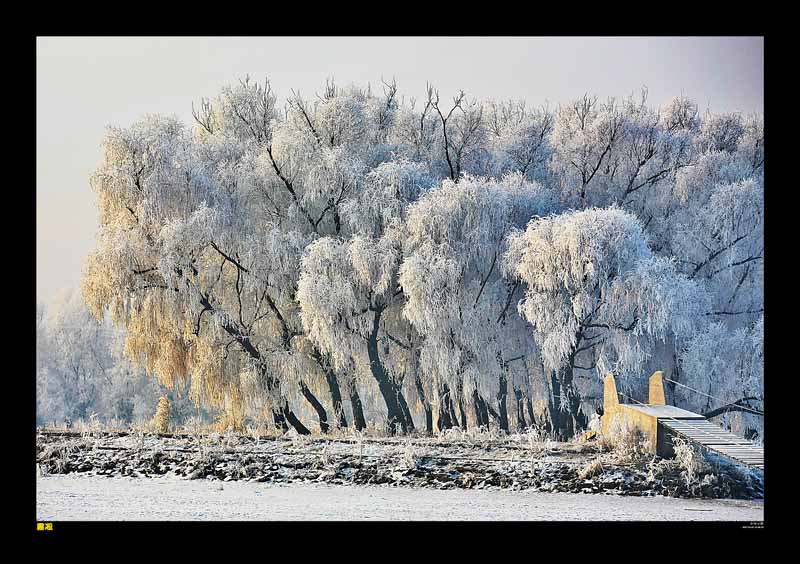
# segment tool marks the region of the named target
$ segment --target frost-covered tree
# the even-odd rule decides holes
[[[695,318],[703,313],[703,295],[697,285],[678,273],[671,260],[654,256],[649,248],[640,223],[635,217],[617,208],[566,212],[562,214],[533,220],[525,230],[511,235],[503,266],[511,277],[524,283],[524,298],[519,304],[519,312],[531,325],[534,338],[540,349],[545,369],[556,374],[565,416],[556,426],[567,435],[587,424],[573,380],[581,356],[601,375],[610,371],[624,376],[636,373],[648,357],[652,341],[665,338],[670,332],[682,337],[692,334]]]
[[[304,325],[311,341],[323,349],[340,371],[375,380],[387,410],[387,422],[390,432],[409,431],[415,428],[412,415],[402,390],[405,374],[413,370],[409,357],[411,345],[409,326],[400,314],[404,301],[404,290],[398,283],[398,268],[402,255],[403,221],[407,206],[433,183],[424,166],[405,161],[382,163],[365,177],[363,190],[343,207],[343,214],[353,234],[347,241],[330,237],[319,239],[309,246],[303,258],[298,293]],[[425,404],[423,392],[419,401]]]
[[[600,105],[595,97],[586,96],[558,110],[552,138],[556,156],[551,162],[567,199],[578,207],[617,205],[634,212],[647,224],[663,201],[678,170],[690,164],[695,153],[694,135],[689,128],[696,127],[691,111],[681,99],[674,100],[659,112],[647,105],[647,92],[645,88],[640,98],[629,97],[620,101],[612,99]]]
[[[739,113],[717,114],[712,114],[709,112],[704,116],[697,141],[697,144],[700,150],[706,152],[735,152],[739,141],[744,132],[744,126],[742,117]]]
[[[752,325],[733,330],[720,322],[713,322],[694,336],[680,356],[683,381],[694,390],[679,387],[675,387],[676,401],[708,417],[721,417],[727,425],[740,435],[763,438],[763,399],[764,395],[763,350],[763,315]]]
[[[491,102],[486,104],[485,112],[487,124],[489,150],[492,156],[492,167],[490,174],[498,177],[508,172],[518,172],[526,177],[544,182],[551,180],[546,175],[546,165],[552,155],[552,151],[549,143],[554,123],[554,114],[545,107],[531,111],[527,109],[524,101]]]
[[[433,107],[440,119],[441,127],[441,147],[447,167],[447,172],[451,180],[458,181],[463,172],[468,172],[484,168],[487,157],[485,146],[485,138],[486,132],[483,116],[483,106],[476,100],[467,100],[463,90],[453,99],[453,103],[448,110],[441,104],[438,89],[430,100]]]
[[[523,227],[532,216],[550,212],[554,205],[550,194],[538,183],[527,181],[520,172],[505,176],[500,181],[465,177],[458,183],[447,180],[439,187],[424,194],[410,209],[407,221],[406,257],[400,271],[400,282],[407,299],[403,313],[424,340],[420,350],[420,367],[427,380],[431,381],[438,408],[439,429],[454,425],[467,426],[465,403],[472,404],[478,425],[489,426],[488,413],[495,415],[501,429],[508,431],[507,401],[509,364],[535,353],[522,322],[510,306],[518,287],[502,278],[500,265],[506,244],[506,235],[515,227]]]
[[[646,105],[647,95],[645,90],[638,101],[631,97],[623,101],[622,110],[625,119],[624,133],[614,156],[609,178],[609,203],[614,203],[634,212],[646,223],[650,222],[649,208],[657,206],[662,201],[678,171],[691,164],[694,154],[691,135],[685,128],[677,127],[671,129],[665,125],[664,116]],[[661,112],[666,115],[671,105]]]
[[[97,317],[109,311],[115,321],[126,327],[127,352],[170,387],[191,379],[195,399],[221,407],[228,402],[242,401],[237,384],[247,362],[257,365],[263,388],[279,394],[279,388],[251,335],[250,327],[256,322],[265,298],[253,299],[242,282],[243,265],[236,251],[227,248],[230,230],[237,228],[237,207],[249,194],[232,190],[237,184],[225,162],[240,146],[222,141],[204,146],[194,143],[191,134],[174,120],[152,116],[125,130],[111,129],[105,143],[105,161],[92,180],[99,199],[101,225],[98,248],[89,259],[83,284],[84,294]],[[276,422],[296,419],[285,401],[279,401],[273,411]],[[224,354],[235,343],[239,354]]]
[[[551,141],[555,154],[552,164],[560,181],[563,197],[572,204],[582,207],[604,203],[597,200],[597,196],[609,191],[607,183],[612,174],[615,154],[625,134],[626,118],[617,100],[611,99],[603,103],[599,103],[597,97],[587,95],[557,109]]]
[[[41,338],[47,340],[46,351],[42,351],[50,362],[46,364],[47,377],[46,386],[55,385],[57,390],[42,390],[40,399],[49,398],[53,399],[60,405],[60,409],[53,406],[45,407],[43,411],[49,411],[54,414],[59,411],[72,420],[82,419],[87,420],[99,402],[99,393],[98,386],[100,377],[108,379],[111,366],[110,351],[103,346],[104,337],[101,325],[96,322],[83,304],[79,293],[68,292],[61,295],[49,312],[48,318],[38,327],[42,334]]]
[[[764,210],[763,155],[759,147],[763,144],[763,132],[757,120],[753,120],[745,137],[739,136],[741,148],[730,153],[714,149],[700,155],[695,163],[680,171],[676,178],[671,214],[672,220],[670,230],[659,237],[665,243],[662,251],[675,256],[681,269],[691,278],[706,284],[714,300],[708,314],[718,317],[723,316],[734,322],[753,322],[763,311],[763,260],[764,250],[763,217]]]

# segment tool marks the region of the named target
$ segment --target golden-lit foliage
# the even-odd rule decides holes
[[[236,385],[231,384],[228,387],[226,399],[221,412],[215,420],[214,427],[217,432],[225,432],[230,429],[238,433],[245,433],[245,419],[244,404],[241,392]]]

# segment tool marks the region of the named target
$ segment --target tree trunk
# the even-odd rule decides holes
[[[310,435],[311,433],[299,420],[287,404],[282,408],[283,415],[290,425],[301,435]]]
[[[282,406],[273,409],[273,421],[276,427],[284,432],[288,430],[288,426],[291,425],[299,435],[310,435],[310,431],[303,425],[290,408],[286,399],[281,396]],[[266,390],[274,389],[277,384],[272,376],[266,373],[266,368],[262,367],[260,371],[260,375],[263,382],[266,382]]]
[[[353,421],[357,431],[361,431],[366,429],[366,424],[362,405],[355,382],[352,382],[349,393],[353,414]]]
[[[752,397],[746,397],[720,407],[713,409],[702,414],[707,419],[731,412],[743,412],[752,414],[763,417],[764,413],[757,409],[752,407],[749,403],[750,400],[759,399]]]
[[[329,425],[327,419],[327,413],[323,406],[303,381],[301,379],[300,384],[301,393],[304,397],[312,406],[316,412],[319,419],[320,432],[324,433],[328,433],[329,429]]]
[[[225,322],[222,327],[241,347],[248,355],[262,366],[259,373],[266,390],[272,390],[277,388],[277,381],[273,375],[269,374],[263,364],[263,359],[259,351],[250,340],[249,336],[234,324]],[[289,429],[286,425],[287,421],[299,434],[306,435],[311,433],[299,420],[289,407],[286,400],[282,398],[283,406],[273,411],[273,421],[278,428],[284,430]],[[208,295],[200,293],[200,303],[205,311],[215,312]],[[284,320],[277,308],[273,308],[283,326],[284,336],[284,347],[288,342],[287,337],[288,331]]]
[[[463,394],[459,394],[458,403],[460,417],[461,429],[465,431],[467,430],[467,420],[466,413],[464,405]]]
[[[477,390],[473,390],[472,399],[473,404],[473,408],[475,415],[476,423],[479,427],[487,425],[484,418],[484,414],[478,395]]]
[[[283,432],[287,431],[290,425],[295,429],[298,434],[303,435],[309,435],[311,433],[298,419],[290,408],[288,402],[277,408],[273,408],[272,412],[274,425]]]
[[[568,439],[586,428],[588,422],[586,417],[581,408],[580,396],[574,386],[573,379],[573,369],[572,362],[570,359],[570,363],[561,370],[554,377],[554,381],[557,380],[558,385],[554,387],[554,397],[558,398],[557,406],[558,418],[554,423],[555,428],[560,434],[562,439]],[[566,404],[561,406],[561,391]]]
[[[568,423],[565,419],[561,404],[561,383],[556,372],[551,372],[551,396],[549,399],[549,406],[551,430],[555,439],[559,440],[563,440],[569,431],[568,427]]]
[[[342,402],[340,387],[336,375],[335,375],[331,369],[325,370],[325,376],[331,396],[335,420],[339,428],[347,428],[348,424]]]
[[[437,427],[440,432],[450,428],[453,426],[453,421],[451,415],[452,407],[451,409],[449,394],[449,389],[446,383],[444,383],[439,393],[438,416]]]
[[[423,384],[420,376],[419,363],[420,350],[416,347],[412,338],[410,339],[411,345],[411,356],[413,364],[414,382],[416,391],[423,409],[425,417],[425,430],[428,435],[433,435],[433,427],[432,408],[426,396]]]
[[[506,368],[501,363],[501,369],[499,381],[499,389],[497,398],[499,403],[498,408],[498,423],[501,430],[508,432],[509,428],[507,410],[507,396],[508,386]]]
[[[460,423],[455,411],[452,390],[448,389],[446,404],[447,408],[452,427],[460,427]]]
[[[273,422],[276,428],[284,432],[288,431],[288,425],[282,409],[280,408],[272,410]]]
[[[311,354],[312,358],[317,362],[324,374],[331,398],[334,413],[334,417],[336,425],[341,428],[345,428],[348,426],[342,402],[340,387],[336,375],[331,368],[324,361],[320,353],[315,347]]]
[[[514,393],[516,401],[517,415],[517,428],[520,432],[528,426],[525,420],[525,417],[522,392],[518,388],[514,388]]]
[[[397,434],[398,428],[404,432],[408,432],[409,428],[413,429],[413,421],[410,425],[399,403],[399,398],[402,394],[395,383],[388,376],[380,359],[377,339],[379,330],[379,325],[382,309],[376,309],[373,320],[373,328],[367,340],[367,346],[371,372],[378,384],[379,390],[387,407],[387,416],[388,430],[391,435]]]
[[[536,425],[536,420],[532,405],[532,401],[530,397],[526,395],[525,402],[526,407],[531,427],[532,426]]]
[[[587,428],[588,420],[582,409],[580,396],[574,385],[573,378],[573,373],[574,369],[571,364],[565,374],[564,386],[569,404],[569,412],[573,422],[573,428],[575,433],[583,431]]]
[[[251,342],[249,337],[233,324],[223,323],[222,328],[232,337],[236,340],[244,351],[253,359],[262,365],[259,373],[266,390],[272,390],[277,388],[277,382],[273,375],[269,374],[263,364],[263,360],[261,354],[255,346]],[[310,432],[299,420],[289,407],[286,400],[282,398],[283,404],[277,411],[273,410],[273,420],[277,427],[285,431],[289,428],[286,425],[287,421],[300,434],[308,435]],[[213,312],[215,311],[207,295],[201,295],[200,303],[205,310]]]
[[[673,405],[677,406],[675,394],[676,385],[673,381],[680,381],[680,365],[678,356],[677,346],[675,351],[673,354],[673,360],[674,372],[671,378],[666,382],[665,391],[665,398],[667,405]]]
[[[406,420],[407,432],[413,432],[415,428],[412,415],[405,399],[402,393],[402,385],[396,385],[395,387],[397,395],[397,399],[401,412]]]
[[[420,376],[418,368],[414,371],[414,379],[416,390],[424,409],[426,425],[426,431],[429,435],[433,433],[432,410],[430,404],[427,400]]]
[[[475,411],[477,423],[479,427],[484,426],[488,429],[489,427],[489,413],[485,401],[479,394],[477,390],[473,390],[473,403]]]

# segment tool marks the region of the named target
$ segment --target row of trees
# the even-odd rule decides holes
[[[401,101],[393,82],[380,92],[328,83],[314,102],[295,94],[280,107],[269,85],[244,79],[194,109],[196,127],[189,129],[174,118],[149,115],[128,128],[108,128],[102,164],[92,177],[100,215],[98,245],[87,261],[82,287],[89,310],[125,329],[127,354],[167,386],[188,385],[196,402],[268,419],[273,425],[298,432],[374,424],[390,432],[439,431],[454,426],[496,426],[504,431],[537,423],[564,437],[582,428],[600,400],[601,376],[610,370],[619,375],[623,392],[638,397],[653,365],[716,400],[674,392],[677,401],[695,411],[725,403],[738,424],[759,428],[764,375],[760,355],[763,330],[763,121],[757,116],[699,114],[696,105],[681,97],[656,110],[642,96],[602,102],[590,95],[555,109],[529,109],[524,103],[468,100],[462,92],[447,104],[431,86],[422,100]]]

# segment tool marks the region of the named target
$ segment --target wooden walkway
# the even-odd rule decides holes
[[[725,430],[703,418],[683,419],[669,419],[659,418],[658,422],[676,434],[699,444],[707,449],[746,465],[764,470],[764,449],[754,443]]]

